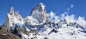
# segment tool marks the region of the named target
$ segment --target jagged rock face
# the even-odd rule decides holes
[[[14,15],[14,10],[13,6],[12,6],[9,11],[8,13],[12,15]]]
[[[18,25],[23,26],[22,24],[24,23],[23,20],[22,16],[19,14],[15,12],[14,14],[14,10],[13,5],[8,12],[6,16],[5,23],[4,24],[9,30],[13,30],[17,24]]]
[[[67,24],[67,22],[65,18],[64,20],[60,20],[60,22],[58,22],[58,26],[62,26],[62,24]]]
[[[25,26],[25,24],[28,28],[29,25],[38,25],[39,23],[43,23],[47,21],[48,21],[48,16],[47,18],[46,10],[43,8],[41,3],[38,4],[38,5],[33,8],[30,15],[32,16],[28,16],[24,18],[23,19],[21,15],[15,12],[14,14],[14,10],[13,6],[12,6],[6,16],[5,23],[4,24],[9,30],[13,30],[14,29],[16,25],[21,26]]]
[[[4,25],[8,28],[10,28],[12,27],[12,23],[14,16],[14,10],[13,6],[12,6],[6,16],[5,23]],[[9,29],[9,30],[10,30],[11,29]]]
[[[77,28],[80,28],[84,30],[84,27],[83,27],[77,23],[75,22],[70,22],[68,26],[73,26]]]
[[[20,37],[21,39],[21,36],[22,38],[21,33],[27,34],[27,32],[22,29],[19,29],[17,25],[16,28],[12,30],[11,29],[11,33],[12,33]]]
[[[44,10],[41,3],[38,4],[38,5],[34,7],[31,11],[30,16],[34,16],[33,17],[38,19],[40,23],[44,23],[43,22],[48,20],[47,14],[45,8]]]
[[[39,21],[35,19],[35,18],[31,16],[28,16],[24,18],[23,19],[21,15],[15,12],[15,14],[13,10],[15,9],[12,7],[11,7],[8,13],[7,13],[4,25],[10,30],[11,30],[15,29],[16,25],[18,25],[20,29],[26,30],[25,26],[27,25],[28,28],[28,25],[35,25],[39,24]]]

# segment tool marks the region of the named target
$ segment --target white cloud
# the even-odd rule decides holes
[[[72,3],[71,5],[70,5],[72,9],[74,6]]]
[[[69,8],[66,9],[69,10],[70,10],[70,6]]]
[[[72,22],[76,22],[81,25],[81,26],[86,27],[86,22],[85,17],[82,17],[80,16],[76,18],[74,14],[68,15],[69,12],[65,12],[62,14],[58,16],[56,16],[56,13],[55,13],[51,11],[51,12],[47,14],[49,18],[50,22],[51,21],[55,20],[53,21],[58,22],[61,20],[66,19],[67,21],[67,23]],[[72,4],[71,4],[69,8],[66,10],[69,10],[75,6]],[[39,3],[42,5],[43,9],[45,9],[45,5],[43,3]]]
[[[42,3],[40,3],[43,9],[45,9],[46,6]]]
[[[69,10],[75,6],[72,4],[71,4],[69,8],[66,9]]]
[[[58,16],[55,15],[57,14],[51,11],[52,12],[48,13],[49,20],[52,21],[54,21],[51,19],[54,19],[55,22],[59,22],[61,20],[66,19],[67,21],[67,23],[72,22],[76,22],[81,25],[81,26],[86,27],[86,22],[85,17],[82,17],[80,16],[76,18],[74,14],[68,15],[69,12],[65,12],[62,14]]]
[[[16,12],[17,13],[19,13],[18,9]]]

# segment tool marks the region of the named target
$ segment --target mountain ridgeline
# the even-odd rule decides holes
[[[75,22],[73,22],[67,23],[66,19],[60,20],[61,21],[57,23],[53,21],[54,22],[49,21],[49,19],[46,12],[46,8],[45,10],[43,6],[41,3],[38,3],[31,11],[30,16],[25,17],[27,16],[24,17],[26,18],[22,18],[22,16],[18,13],[15,12],[14,14],[14,10],[13,6],[11,7],[6,16],[5,23],[4,22],[3,26],[0,27],[0,38],[1,38],[4,39],[2,38],[7,39],[86,39],[86,31],[84,29],[84,27],[83,27],[77,23]]]

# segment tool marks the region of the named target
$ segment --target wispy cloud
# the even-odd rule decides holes
[[[73,14],[69,15],[68,13],[70,12],[64,12],[64,13],[59,15],[58,17],[56,14],[56,12],[55,14],[52,10],[51,12],[47,14],[49,18],[50,22],[51,21],[55,20],[53,21],[58,22],[61,20],[66,19],[67,23],[74,22],[78,23],[79,24],[85,28],[86,28],[86,22],[85,17],[80,17],[82,16],[75,17],[77,16]],[[71,4],[69,8],[66,10],[69,10],[75,6],[72,4]],[[45,9],[45,6],[42,2],[42,5]]]
[[[42,3],[40,3],[43,9],[45,9],[46,6]]]
[[[71,9],[69,8],[71,7],[67,8],[67,10]]]
[[[69,8],[66,9],[69,10],[75,6],[72,4],[71,4]]]
[[[70,5],[72,9],[74,6],[72,3],[71,5]]]
[[[68,15],[69,12],[65,12],[62,14],[58,16],[55,15],[57,14],[51,11],[52,12],[48,13],[49,20],[51,21],[55,20],[53,21],[58,22],[63,19],[65,19],[67,20],[67,23],[72,22],[76,22],[81,25],[81,26],[86,27],[86,22],[85,17],[82,17],[80,16],[76,18],[74,14]],[[52,19],[53,19],[54,20],[52,20]]]

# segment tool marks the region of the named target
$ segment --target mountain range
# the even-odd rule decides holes
[[[14,7],[12,6],[9,10],[6,16],[5,23],[1,26],[0,27],[0,39],[86,39],[86,31],[84,29],[84,27],[83,27],[79,24],[75,22],[71,22],[69,23],[65,20],[67,19],[59,20],[61,21],[57,23],[53,21],[53,22],[50,21],[47,15],[46,9],[45,9],[41,3],[38,3],[31,11],[30,16],[26,16],[23,18],[20,14],[16,12],[14,14]]]

